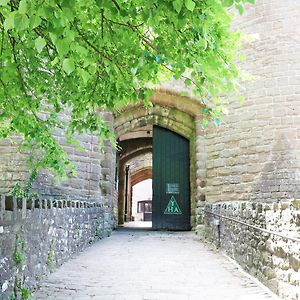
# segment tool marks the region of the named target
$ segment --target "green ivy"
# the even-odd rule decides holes
[[[22,287],[21,289],[20,287],[21,299],[23,300],[27,300],[31,298],[32,293],[29,289]]]
[[[95,233],[95,237],[96,237],[100,238],[101,236],[101,225],[100,220],[97,220],[96,222]]]
[[[10,296],[10,300],[27,300],[32,299],[31,297],[32,293],[28,288],[24,287],[24,278],[20,277],[20,275],[16,275],[15,279],[14,290],[13,294]]]
[[[33,199],[38,197],[38,195],[39,194],[30,192],[33,184],[37,177],[38,173],[36,169],[35,169],[31,171],[29,178],[24,187],[22,188],[19,183],[16,183],[11,192],[11,195],[16,197],[17,198],[24,199],[28,200]]]
[[[231,25],[233,17],[229,9],[233,6],[242,14],[246,1],[253,4],[254,0],[114,0],[31,0],[0,0],[0,138],[5,138],[19,134],[23,140],[23,147],[31,151],[36,162],[36,171],[46,166],[62,177],[75,169],[69,162],[66,154],[53,135],[54,129],[64,129],[69,143],[75,142],[74,133],[88,132],[97,135],[99,139],[114,138],[100,111],[115,111],[126,105],[149,99],[152,93],[146,84],[158,84],[160,78],[169,78],[182,79],[195,95],[211,108],[210,118],[220,119],[225,99],[219,95],[231,95],[237,93],[238,69],[234,63],[237,58],[240,34],[232,30]],[[70,113],[70,119],[66,120],[60,116],[66,112]]]
[[[22,267],[24,265],[26,257],[25,259],[26,242],[21,238],[21,237],[18,233],[16,236],[15,247],[15,251],[13,255],[14,260],[16,264],[18,267]]]
[[[15,294],[12,294],[9,299],[12,300],[17,300],[17,296],[16,298]]]

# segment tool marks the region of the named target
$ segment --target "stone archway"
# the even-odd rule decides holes
[[[131,219],[138,211],[136,210],[137,208],[137,201],[134,196],[135,195],[134,190],[134,186],[138,185],[138,184],[150,179],[152,180],[152,153],[147,154],[143,156],[151,156],[151,162],[146,163],[144,164],[148,166],[141,166],[133,167],[130,173],[129,188],[129,196],[130,202],[129,207],[130,211],[130,215]],[[139,157],[137,157],[137,161],[139,161]],[[151,194],[152,192],[152,185],[151,187]],[[140,200],[146,200],[144,199],[146,198],[142,199]],[[150,201],[152,198],[148,200]],[[146,161],[148,160],[147,158]]]
[[[196,125],[201,117],[201,105],[195,100],[185,97],[181,97],[177,95],[158,93],[152,100],[152,107],[146,107],[142,105],[129,106],[123,111],[115,116],[114,129],[119,140],[124,140],[131,144],[133,140],[139,138],[147,136],[152,137],[152,133],[148,130],[155,125],[168,129],[184,137],[189,141],[190,151],[190,170],[191,210],[191,224],[193,228],[196,224],[196,186],[196,167],[197,163],[196,158]],[[119,210],[124,209],[124,205],[121,204],[124,197],[124,184],[119,185]],[[126,151],[126,154],[122,157],[133,158],[139,153],[141,154],[143,150],[139,148],[138,152],[133,150],[129,155],[130,151]],[[119,163],[119,183],[123,181],[121,177],[125,175],[124,166],[124,158],[122,164]],[[144,147],[145,152],[147,147],[149,152],[153,148],[149,145]],[[120,218],[120,211],[119,213],[119,223],[123,223],[125,219]],[[141,130],[146,127],[148,131]]]
[[[121,149],[118,154],[117,159],[119,178],[118,183],[118,223],[122,224],[127,221],[130,221],[131,217],[131,207],[130,203],[131,197],[131,173],[134,172],[134,173],[145,167],[144,165],[138,165],[134,167],[132,162],[138,160],[142,158],[146,155],[152,152],[152,138],[138,138],[134,139],[129,139],[124,141],[118,142]],[[151,166],[145,166],[151,168]]]
[[[131,186],[133,186],[145,180],[153,178],[152,177],[152,168],[146,167],[147,168],[140,169],[132,174],[131,177]]]

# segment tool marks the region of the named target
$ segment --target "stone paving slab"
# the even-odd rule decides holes
[[[75,258],[66,263],[41,284],[41,288],[34,294],[34,299],[61,300],[71,299],[82,300],[201,300],[249,300],[278,299],[265,288],[240,270],[237,266],[225,257],[211,249],[203,243],[191,232],[170,232],[146,231],[130,229],[123,229],[114,232],[111,237],[98,242]]]

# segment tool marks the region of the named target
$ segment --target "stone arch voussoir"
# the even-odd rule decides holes
[[[147,168],[143,168],[136,171],[135,173],[131,174],[131,185],[133,186],[145,180],[153,178],[152,177],[152,168],[150,167],[145,167]]]
[[[119,137],[125,134],[142,127],[149,125],[155,125],[166,128],[179,134],[188,139],[190,139],[193,134],[195,126],[194,125],[194,117],[185,112],[181,111],[176,108],[162,106],[158,104],[155,104],[151,107],[143,107],[141,106],[133,107],[123,112],[121,116],[116,116],[115,123],[115,130],[117,137]]]

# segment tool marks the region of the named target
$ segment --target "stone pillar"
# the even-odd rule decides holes
[[[203,224],[203,218],[202,211],[205,204],[206,198],[205,194],[206,190],[206,160],[207,156],[206,154],[205,135],[205,131],[201,128],[202,117],[198,116],[195,121],[196,131],[196,163],[197,169],[196,173],[197,195],[197,207],[196,211],[197,217],[197,225]]]

